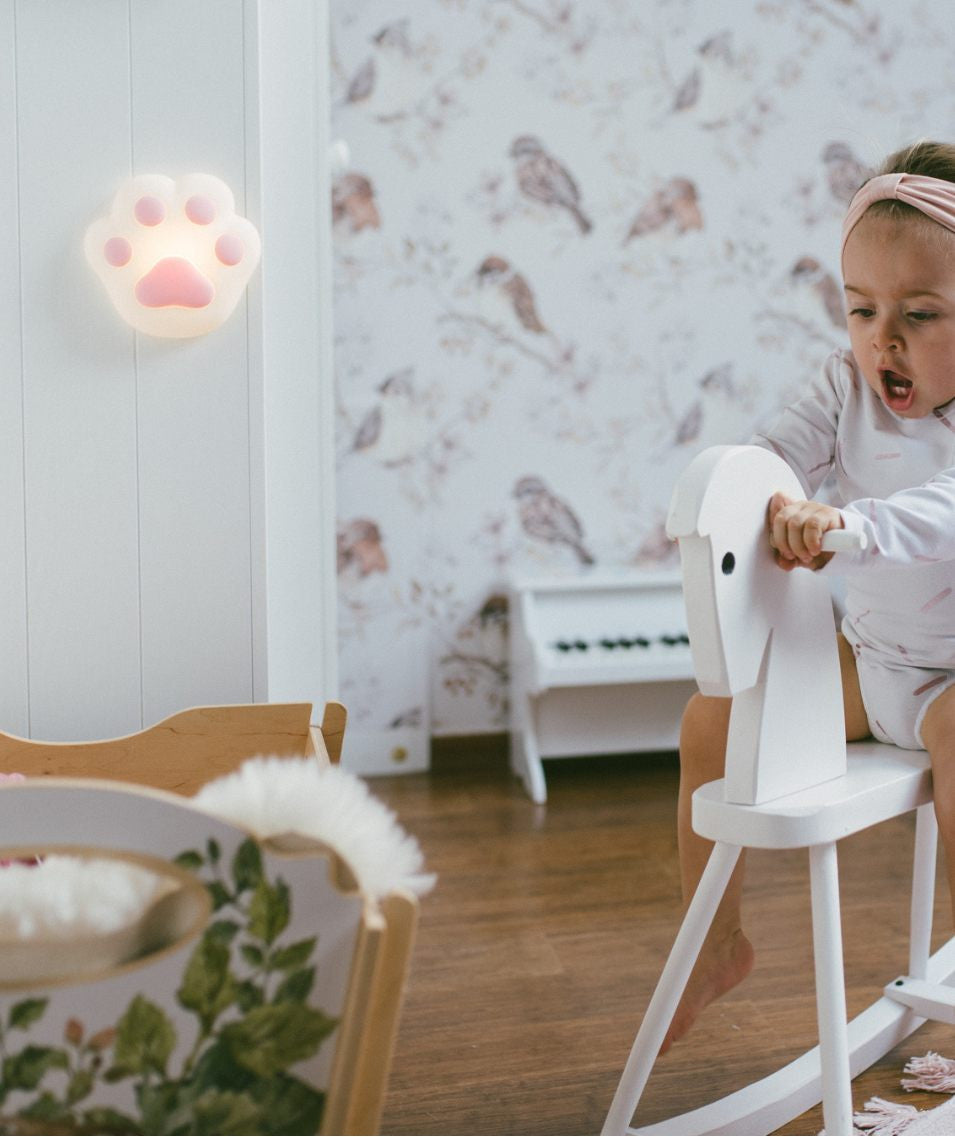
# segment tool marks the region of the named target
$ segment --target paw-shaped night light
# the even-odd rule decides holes
[[[233,194],[226,184],[212,175],[191,174],[176,180],[157,174],[132,177],[117,192],[109,215],[94,222],[86,231],[84,246],[88,260],[104,284],[117,311],[137,330],[159,337],[185,338],[205,334],[222,324],[234,310],[259,259],[261,248],[258,232],[251,222],[236,214]]]

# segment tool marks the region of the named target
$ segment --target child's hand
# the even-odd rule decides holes
[[[816,570],[826,564],[833,554],[822,550],[822,536],[828,530],[845,528],[842,516],[837,509],[818,502],[793,500],[781,493],[775,493],[769,502],[768,515],[770,542],[777,562],[786,572],[801,565]]]

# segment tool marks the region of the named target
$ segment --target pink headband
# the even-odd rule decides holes
[[[915,207],[932,219],[949,230],[955,231],[955,183],[932,177],[902,173],[875,176],[860,188],[851,201],[843,224],[842,235],[842,248],[843,254],[848,236],[870,205],[879,200],[895,199]]]

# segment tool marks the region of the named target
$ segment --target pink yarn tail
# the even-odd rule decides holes
[[[892,1135],[902,1134],[920,1112],[914,1106],[897,1103],[893,1103],[881,1098],[875,1097],[866,1102],[863,1111],[855,1113],[853,1120],[857,1130],[871,1137],[892,1137]]]
[[[920,1058],[911,1058],[905,1068],[904,1073],[915,1076],[902,1079],[901,1084],[906,1091],[921,1090],[942,1093],[955,1093],[955,1061],[944,1058],[933,1051]]]

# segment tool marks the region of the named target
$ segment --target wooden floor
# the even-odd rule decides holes
[[[561,760],[547,763],[549,802],[535,807],[507,772],[499,743],[457,748],[445,742],[432,774],[374,779],[373,789],[418,838],[440,883],[422,903],[420,929],[383,1118],[384,1134],[598,1134],[636,1029],[678,926],[680,904],[673,815],[678,773],[674,756]],[[659,1062],[637,1115],[639,1125],[701,1104],[772,1070],[815,1043],[806,853],[750,853],[746,923],[757,950],[756,970],[744,985],[709,1008],[692,1033]],[[902,819],[844,841],[840,847],[848,995],[852,1015],[867,1006],[904,965],[912,824]],[[927,1108],[941,1103],[936,1095],[904,1095],[897,1083],[907,1057],[933,1050],[955,1057],[955,1028],[929,1023],[853,1087],[856,1109],[873,1094]],[[823,1126],[818,1108],[778,1131],[787,1134],[817,1134]],[[936,944],[951,928],[946,890],[938,890]]]

